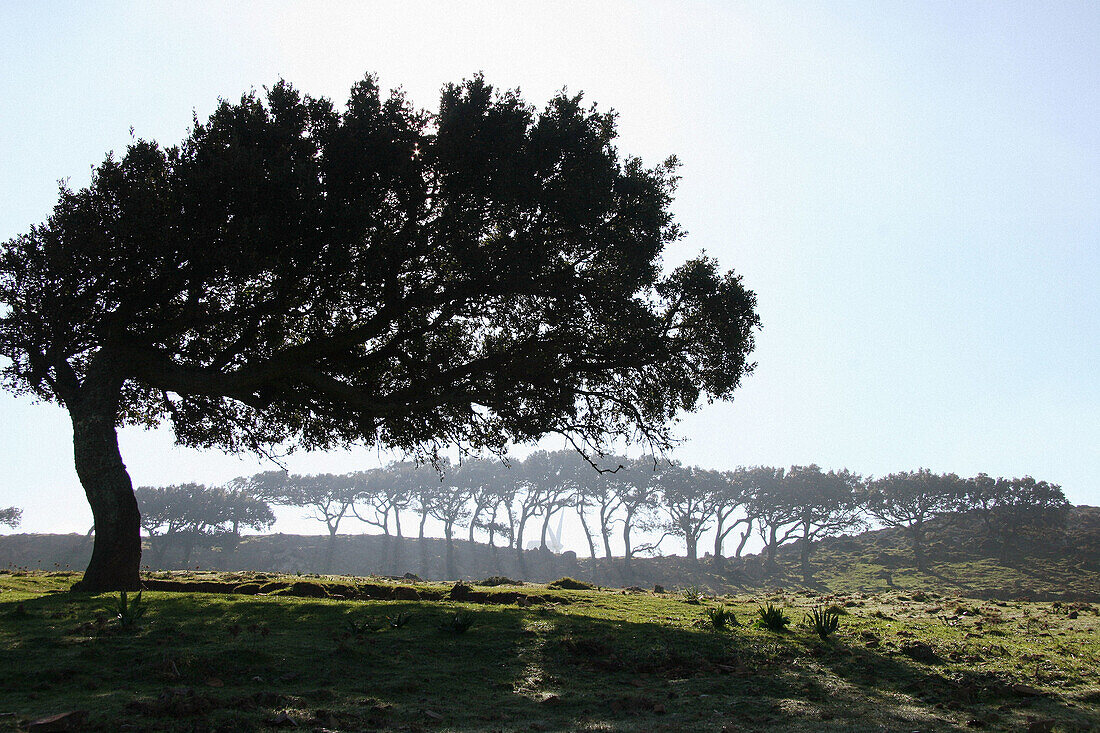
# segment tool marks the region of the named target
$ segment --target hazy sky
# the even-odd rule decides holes
[[[169,145],[183,138],[195,112],[202,119],[218,102],[285,77],[304,92],[340,100],[365,72],[379,73],[383,87],[403,86],[417,105],[434,108],[441,85],[482,71],[496,86],[520,88],[538,106],[563,86],[620,113],[620,150],[655,164],[673,152],[683,160],[683,182],[673,209],[690,236],[668,255],[675,261],[703,249],[740,273],[759,298],[758,368],[732,403],[709,406],[682,421],[680,459],[707,466],[817,464],[877,475],[920,467],[966,474],[1030,475],[1062,484],[1072,502],[1100,504],[1100,297],[1100,4],[1083,3],[934,2],[766,2],[347,3],[4,3],[0,14],[0,241],[21,233],[50,214],[59,178],[80,186],[108,150],[122,151],[134,134]],[[64,411],[3,395],[0,399],[0,504],[25,507],[22,531],[85,531],[92,520],[72,465],[71,427]],[[135,485],[198,481],[217,483],[264,467],[255,459],[177,449],[168,431],[125,430],[120,441]],[[375,466],[384,455],[365,450],[349,454],[291,456],[291,470],[340,472]],[[282,531],[319,530],[291,513],[276,526]]]

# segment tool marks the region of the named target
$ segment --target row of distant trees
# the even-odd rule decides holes
[[[512,550],[523,571],[525,541],[537,536],[540,549],[547,550],[553,520],[573,512],[582,524],[591,556],[611,562],[613,536],[621,541],[624,570],[640,554],[655,552],[668,536],[683,540],[689,560],[696,561],[703,535],[713,530],[714,561],[740,557],[754,533],[762,541],[766,568],[775,569],[777,550],[786,543],[799,542],[802,572],[809,580],[811,555],[817,541],[874,525],[902,528],[910,540],[917,565],[926,567],[926,527],[931,520],[949,513],[974,512],[985,532],[1007,551],[1022,533],[1063,523],[1068,504],[1060,486],[1029,478],[962,477],[920,470],[867,479],[845,469],[826,471],[817,466],[753,467],[721,472],[646,458],[609,458],[598,471],[576,452],[535,452],[523,460],[473,459],[437,467],[404,463],[348,474],[298,475],[269,471],[215,488],[192,484],[137,490],[143,526],[151,537],[155,562],[162,562],[167,545],[178,543],[187,559],[197,538],[217,534],[235,544],[242,528],[265,530],[275,521],[270,504],[305,508],[328,528],[329,540],[325,565],[330,566],[340,523],[349,516],[378,528],[387,538],[407,536],[400,521],[411,514],[417,521],[416,536],[423,540],[429,517],[443,524],[449,575],[456,576],[454,540],[462,532],[471,543],[483,537],[493,551]]]

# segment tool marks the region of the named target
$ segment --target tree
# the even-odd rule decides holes
[[[364,443],[432,457],[446,444],[498,451],[506,444],[559,433],[583,450],[595,450],[619,437],[665,447],[675,415],[708,399],[728,399],[747,372],[757,321],[754,294],[709,258],[695,258],[663,275],[660,255],[683,235],[668,211],[677,179],[675,158],[653,168],[617,152],[616,118],[562,92],[539,113],[514,92],[498,92],[480,77],[444,87],[437,113],[418,111],[397,91],[384,99],[373,76],[354,85],[346,107],[301,94],[286,82],[220,105],[176,147],[136,140],[121,157],[108,156],[82,190],[62,187],[51,217],[0,247],[0,351],[6,388],[65,406],[71,416],[76,468],[96,520],[95,549],[79,589],[98,591],[139,587],[139,513],[115,434],[118,426],[170,423],[179,444],[237,452],[283,446],[326,449]]]
[[[824,472],[817,466],[812,464],[808,466],[792,466],[786,473],[783,480],[786,485],[784,492],[791,503],[792,515],[799,533],[801,569],[804,581],[808,583],[813,579],[810,558],[814,542],[864,525],[861,515],[862,509],[858,490],[861,486],[861,477],[846,470]]]
[[[188,562],[195,543],[200,538],[221,535],[228,538],[230,546],[234,547],[239,539],[241,526],[259,530],[269,528],[275,519],[270,507],[263,501],[238,488],[229,490],[195,483],[186,483],[161,487],[139,487],[135,491],[141,517],[141,526],[149,535],[151,548],[154,555],[153,566],[163,566],[168,546],[175,544],[183,547],[182,563]]]
[[[713,510],[712,500],[717,486],[721,479],[718,473],[693,467],[685,467],[677,463],[661,467],[654,477],[654,483],[661,503],[670,520],[668,527],[671,534],[685,540],[687,558],[694,563],[698,560],[698,540],[708,527]]]
[[[325,573],[331,569],[335,551],[336,536],[340,522],[350,511],[359,495],[361,488],[350,475],[319,474],[315,475],[291,475],[284,471],[270,471],[254,475],[250,481],[250,491],[252,495],[280,505],[311,509],[310,517],[325,524],[329,534],[322,566]]]
[[[765,566],[770,572],[776,569],[776,554],[779,547],[796,536],[797,530],[798,514],[789,492],[791,484],[784,481],[785,469],[761,466],[750,469],[746,476],[751,486],[752,499],[749,506],[749,512],[756,518],[760,535],[764,542]]]
[[[756,518],[748,511],[752,501],[752,491],[751,472],[747,469],[739,468],[735,471],[722,473],[722,481],[715,483],[711,499],[712,510],[716,521],[714,552],[715,561],[720,562],[723,557],[723,545],[727,536],[739,526],[745,526],[735,552],[735,557],[740,558],[745,545],[752,533],[753,523]],[[739,508],[743,510],[743,516],[730,521]]]
[[[14,507],[0,508],[0,525],[7,526],[13,529],[17,528],[21,522],[22,514],[22,509]]]
[[[1003,478],[993,479],[983,473],[966,481],[966,487],[960,498],[959,507],[964,510],[976,511],[982,519],[986,534],[1000,543],[1002,559],[1006,557],[1010,548],[1020,535],[1063,525],[1069,505],[1060,486],[1044,481],[1038,481],[1029,476],[1011,479]]]
[[[923,468],[912,472],[899,472],[868,482],[865,504],[866,511],[885,526],[899,528],[909,535],[918,569],[926,569],[925,544],[925,524],[933,518],[953,511],[959,498],[963,483],[955,474],[935,474]]]
[[[624,546],[623,567],[623,575],[628,578],[632,576],[632,560],[637,554],[649,550],[655,550],[660,541],[636,547],[632,542],[632,534],[634,530],[645,531],[656,527],[657,523],[654,519],[653,514],[657,507],[657,498],[653,489],[653,484],[656,467],[654,458],[642,457],[627,462],[624,467],[612,474],[607,474],[608,480],[612,485],[622,511],[622,538]]]

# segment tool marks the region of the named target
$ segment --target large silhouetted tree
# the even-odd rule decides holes
[[[562,92],[538,112],[513,92],[498,92],[480,77],[444,87],[437,113],[420,112],[399,91],[384,97],[371,76],[354,86],[346,106],[301,94],[285,82],[221,105],[174,147],[137,140],[120,157],[108,156],[81,190],[62,187],[51,217],[0,248],[0,352],[7,389],[63,404],[72,418],[76,469],[95,516],[94,552],[79,589],[137,588],[140,551],[138,510],[115,436],[118,426],[170,423],[180,444],[235,452],[287,444],[322,450],[360,442],[430,455],[446,444],[499,451],[507,441],[526,442],[554,432],[589,450],[619,437],[666,445],[673,416],[707,398],[729,398],[747,370],[757,321],[754,295],[708,258],[695,258],[665,274],[661,252],[682,236],[669,211],[677,176],[675,158],[653,168],[617,153],[615,117]]]

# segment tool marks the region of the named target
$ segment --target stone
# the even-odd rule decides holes
[[[27,730],[36,733],[49,733],[61,731],[69,731],[82,730],[88,715],[88,710],[76,710],[56,714],[33,721],[27,725]]]

